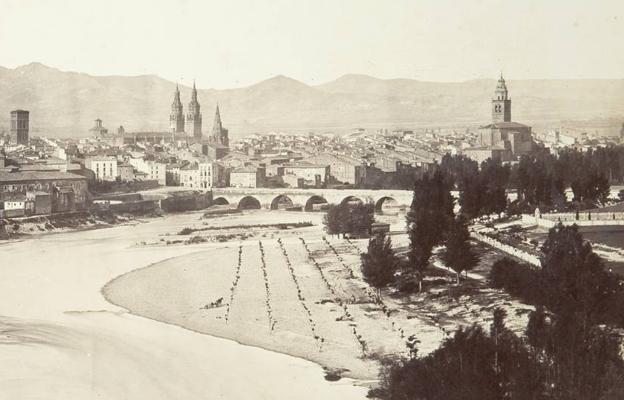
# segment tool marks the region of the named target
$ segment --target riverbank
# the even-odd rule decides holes
[[[129,223],[136,221],[159,217],[162,215],[157,213],[142,214],[138,215],[127,213],[116,213],[109,211],[105,211],[93,212],[86,211],[82,212],[76,212],[46,215],[4,219],[0,220],[0,240],[23,239],[45,234],[81,231],[106,228]]]
[[[172,231],[179,231],[203,215],[196,213],[168,215],[139,224],[118,225],[111,228],[33,236],[30,240],[5,242],[0,248],[2,255],[0,289],[0,365],[11,366],[0,370],[0,399],[33,399],[38,398],[71,400],[128,398],[158,400],[183,399],[238,399],[252,397],[263,399],[291,398],[308,399],[363,399],[367,390],[354,386],[351,381],[329,382],[323,379],[323,370],[317,365],[300,359],[239,344],[133,315],[105,300],[100,291],[107,282],[130,271],[172,258],[210,249],[212,245],[148,247],[136,244]]]
[[[137,315],[246,344],[314,361],[335,374],[375,384],[382,359],[409,356],[410,344],[416,345],[419,355],[424,355],[438,347],[442,340],[460,326],[476,323],[488,325],[494,307],[504,307],[510,316],[510,326],[522,333],[530,307],[518,303],[504,293],[487,288],[484,278],[494,257],[502,256],[485,248],[480,249],[485,255],[483,262],[471,275],[477,277],[458,288],[449,286],[445,271],[438,270],[429,280],[430,289],[426,294],[400,295],[385,289],[380,302],[364,281],[359,270],[360,253],[366,249],[367,241],[325,238],[320,224],[321,214],[259,211],[245,216],[232,216],[222,221],[215,221],[211,232],[220,226],[227,228],[237,223],[258,224],[263,220],[291,223],[310,220],[315,226],[260,234],[250,227],[246,231],[255,238],[215,244],[208,249],[166,260],[128,273],[113,280],[103,288],[103,293],[107,299]],[[394,235],[393,239],[398,247],[405,245],[407,235]],[[405,222],[398,216],[387,221],[398,227]],[[191,229],[204,226],[199,220],[187,226]]]

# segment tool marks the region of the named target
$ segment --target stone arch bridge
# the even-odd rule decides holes
[[[320,209],[325,205],[349,202],[371,202],[375,204],[375,210],[379,212],[386,208],[406,208],[411,205],[413,192],[409,190],[370,190],[348,189],[304,189],[282,188],[212,188],[213,204],[222,205],[231,205],[241,209],[286,209],[298,207],[306,211],[312,211]]]

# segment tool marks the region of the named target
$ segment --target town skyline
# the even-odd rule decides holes
[[[488,105],[480,100],[488,96],[500,73],[487,79],[458,82],[426,82],[407,79],[385,80],[366,75],[350,74],[322,84],[313,86],[281,75],[245,87],[221,90],[203,88],[203,82],[195,80],[200,102],[210,109],[219,102],[235,138],[243,134],[277,131],[306,133],[310,131],[344,133],[358,127],[380,128],[455,127],[461,128],[479,123],[488,115]],[[159,130],[168,123],[168,116],[162,111],[168,109],[177,82],[156,76],[95,76],[83,73],[63,71],[40,63],[32,63],[15,69],[0,69],[0,86],[5,87],[4,96],[0,98],[0,129],[6,128],[8,112],[18,108],[31,109],[31,130],[35,133],[56,137],[83,136],[98,117],[110,129],[123,125],[129,131]],[[624,96],[624,80],[524,80],[504,74],[513,91],[518,117],[542,129],[560,128],[562,121],[574,121],[572,128],[592,129],[598,135],[618,135]],[[190,99],[193,81],[179,84],[183,103]]]

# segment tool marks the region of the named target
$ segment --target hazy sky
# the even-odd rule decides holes
[[[0,0],[0,65],[11,68],[36,61],[62,69],[101,75],[155,74],[189,84],[195,77],[200,88],[224,88],[249,85],[279,73],[312,84],[323,83],[347,73],[362,73],[384,78],[400,77],[439,81],[453,81],[477,78],[493,78],[502,70],[510,79],[539,78],[624,78],[624,0],[410,0],[349,1],[331,0],[238,0],[118,1],[58,0],[54,1]]]

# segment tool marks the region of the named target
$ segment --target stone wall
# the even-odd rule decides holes
[[[128,213],[138,215],[153,213],[159,209],[158,202],[151,200],[140,200],[134,201],[125,202],[114,204],[109,204],[108,209],[117,213]]]
[[[160,201],[161,208],[167,212],[176,212],[198,210],[204,209],[212,205],[212,192],[180,192],[172,194],[168,197]]]
[[[499,241],[489,237],[485,235],[480,234],[476,232],[471,232],[471,237],[490,246],[500,250],[512,256],[522,260],[536,267],[541,267],[541,263],[540,259],[536,255],[530,254],[526,252],[509,245],[503,243]]]
[[[541,214],[537,213],[534,215],[522,214],[522,222],[525,224],[535,225],[546,228],[551,228],[555,226],[560,222],[564,225],[571,225],[575,224],[580,227],[619,226],[624,226],[624,212],[618,212],[608,213],[602,212],[589,213],[587,212],[577,213],[559,213]]]

